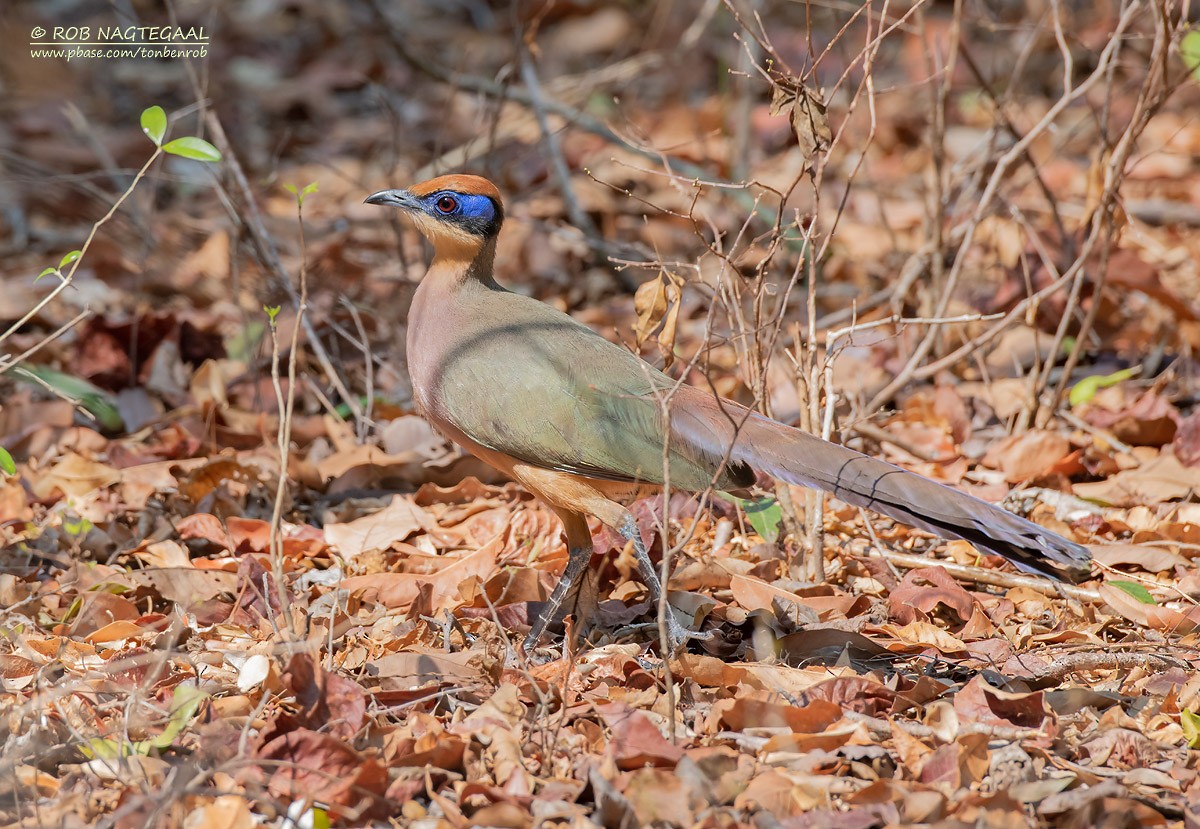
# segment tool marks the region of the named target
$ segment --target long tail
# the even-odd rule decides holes
[[[736,440],[731,459],[793,484],[825,490],[846,503],[868,509],[939,536],[966,540],[976,547],[1004,557],[1023,570],[1062,580],[1083,581],[1090,575],[1091,556],[1088,550],[1030,521],[981,500],[891,464],[826,441],[758,415],[750,415]]]

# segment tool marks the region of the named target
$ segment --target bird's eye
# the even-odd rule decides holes
[[[444,214],[448,214],[454,212],[458,206],[457,200],[452,197],[447,195],[443,195],[437,200],[436,205],[437,209]]]

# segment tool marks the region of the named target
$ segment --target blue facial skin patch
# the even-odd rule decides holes
[[[485,236],[495,235],[499,228],[496,205],[490,197],[484,195],[460,193],[449,191],[439,191],[425,197],[423,201],[426,213],[439,220],[455,224],[476,235]],[[455,207],[447,213],[438,204],[444,199],[454,200]]]

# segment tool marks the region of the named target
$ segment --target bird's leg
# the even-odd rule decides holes
[[[643,581],[648,590],[656,612],[661,602],[663,594],[663,586],[632,515],[627,513],[618,530],[621,536],[633,544],[635,559]],[[672,654],[677,651],[689,638],[707,638],[707,634],[701,634],[687,629],[679,623],[669,605],[666,610],[667,637],[669,641],[665,644]]]
[[[561,508],[555,510],[562,523],[569,556],[566,567],[545,605],[533,623],[524,643],[524,651],[529,652],[534,649],[549,624],[558,620],[566,600],[579,590],[580,577],[587,574],[593,550],[591,534],[586,518],[580,513]],[[594,584],[588,594],[594,605],[595,591]],[[580,597],[576,595],[575,602],[578,607]]]
[[[593,550],[590,543],[586,546],[577,546],[569,548],[569,557],[567,565],[556,586],[533,624],[529,633],[524,641],[524,649],[528,652],[534,649],[549,624],[556,619],[562,604],[590,563]]]

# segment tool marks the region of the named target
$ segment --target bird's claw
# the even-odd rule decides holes
[[[666,636],[666,644],[669,655],[673,655],[684,649],[688,641],[694,640],[699,641],[710,641],[718,632],[714,630],[704,631],[697,631],[686,628],[672,616],[668,616]],[[644,627],[657,628],[657,622],[652,622],[644,624]]]

